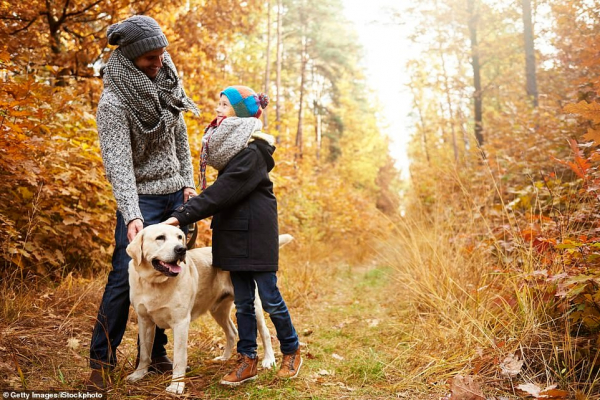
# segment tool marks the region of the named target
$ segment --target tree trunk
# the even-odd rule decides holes
[[[532,17],[532,13],[531,0],[522,0],[524,31],[525,57],[526,65],[526,87],[527,93],[532,102],[534,108],[538,107],[538,94],[536,76],[536,65],[534,45],[534,39]]]
[[[276,69],[276,129],[278,133],[275,141],[279,144],[281,140],[281,105],[280,101],[281,95],[281,80],[282,58],[283,47],[282,34],[282,23],[283,13],[282,9],[283,7],[282,0],[277,0],[277,36]]]
[[[271,1],[268,1],[267,4],[268,9],[267,22],[267,36],[266,59],[265,76],[264,89],[264,93],[268,95],[269,91],[270,81],[270,64],[271,42]],[[268,110],[266,107],[263,111],[263,124],[265,131],[268,127]]]
[[[308,48],[307,25],[307,19],[303,1],[303,6],[300,10],[301,38],[301,52],[300,56],[301,60],[301,69],[300,74],[301,76],[299,92],[298,123],[295,143],[296,147],[296,153],[295,158],[300,160],[303,156],[303,110],[305,90],[306,74],[308,59]]]
[[[478,0],[467,0],[469,16],[468,26],[470,35],[472,64],[473,72],[474,94],[473,93],[474,103],[474,132],[479,147],[482,148],[484,141],[483,132],[482,109],[481,69],[477,35],[477,28],[479,16],[474,2]]]
[[[452,104],[450,91],[450,87],[444,54],[442,46],[442,37],[441,33],[438,28],[438,48],[440,56],[444,82],[444,87],[449,115],[449,120],[454,159],[454,160],[457,165],[459,159],[455,128],[454,123],[454,114]],[[436,4],[437,7],[437,1]]]
[[[305,86],[307,63],[307,40],[306,36],[302,36],[301,69],[300,94],[299,98],[298,121],[296,137],[295,143],[297,148],[296,158],[302,158],[303,154],[302,143],[303,145],[303,107],[305,90]]]
[[[316,157],[317,161],[320,160],[320,154],[322,139],[322,117],[319,113],[316,117],[315,131],[316,139]]]
[[[409,87],[413,96],[413,101],[419,117],[420,122],[421,140],[423,150],[425,154],[428,165],[431,165],[430,157],[428,149],[428,145],[426,123],[421,108],[420,99],[417,95],[416,91],[412,83],[409,86]]]

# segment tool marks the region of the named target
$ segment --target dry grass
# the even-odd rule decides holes
[[[329,250],[326,246],[307,248],[306,244],[294,242],[283,250],[279,282],[301,337],[305,365],[299,379],[289,382],[277,381],[273,371],[261,371],[257,382],[235,389],[222,388],[218,382],[231,366],[231,362],[223,364],[208,361],[220,354],[224,337],[214,322],[207,317],[194,322],[189,341],[189,363],[193,369],[187,378],[186,395],[192,398],[223,399],[339,399],[437,399],[449,393],[449,381],[458,374],[478,376],[488,398],[521,398],[514,388],[519,384],[531,382],[543,387],[554,383],[569,391],[576,400],[599,399],[599,355],[595,339],[575,336],[562,315],[555,315],[545,292],[545,284],[532,279],[541,267],[536,254],[527,243],[519,243],[519,250],[508,257],[499,241],[489,240],[478,242],[472,238],[493,238],[491,224],[476,212],[457,213],[447,204],[430,210],[412,209],[409,216],[389,224],[394,227],[366,247],[372,259],[363,259],[354,266],[335,261],[325,262]],[[0,310],[0,388],[31,389],[81,389],[88,373],[87,360],[91,331],[104,284],[103,276],[85,279],[68,275],[58,286],[30,279],[20,280],[16,273],[2,279]],[[129,328],[119,351],[119,367],[115,374],[111,398],[163,398],[169,377],[152,376],[133,386],[125,382],[124,377],[134,369],[136,322],[132,312]],[[511,353],[525,361],[521,371],[512,379],[502,374],[500,364]]]
[[[394,389],[390,380],[395,358],[388,350],[388,343],[393,337],[389,328],[395,323],[387,317],[394,307],[381,307],[387,295],[385,290],[387,274],[375,265],[357,267],[324,265],[307,258],[305,253],[290,245],[282,261],[280,284],[300,335],[305,363],[300,378],[284,383],[275,378],[275,371],[261,371],[258,381],[238,389],[223,388],[217,382],[231,367],[231,363],[214,363],[209,361],[220,354],[225,339],[216,324],[207,316],[193,323],[189,340],[189,361],[192,371],[187,378],[186,393],[188,397],[216,399],[233,398],[271,399],[322,398],[388,399]],[[3,300],[0,321],[0,389],[79,390],[84,388],[84,381],[88,374],[88,347],[94,320],[104,285],[103,276],[85,279],[69,276],[57,286],[6,279],[2,281]],[[113,388],[110,398],[140,397],[145,398],[171,398],[164,393],[169,376],[151,376],[134,385],[126,383],[123,378],[133,370],[136,348],[136,321],[132,311],[125,338],[119,349],[119,365],[113,376]],[[428,393],[415,393],[411,398],[433,399]],[[275,338],[274,345],[277,354],[278,345]]]
[[[503,217],[515,248],[508,254],[500,240],[495,238],[493,224],[478,212],[484,206],[473,199],[485,197],[478,193],[471,193],[457,180],[456,186],[464,193],[458,200],[463,204],[454,203],[444,196],[444,204],[435,204],[427,209],[416,207],[395,226],[394,232],[382,239],[384,243],[379,250],[383,263],[394,269],[390,276],[396,289],[394,297],[398,308],[397,325],[392,328],[398,342],[403,342],[404,352],[399,352],[397,362],[392,366],[397,380],[395,387],[401,390],[425,391],[444,386],[457,374],[478,376],[485,393],[490,396],[521,396],[514,388],[521,383],[534,383],[543,388],[553,384],[568,391],[573,399],[600,399],[600,362],[595,337],[578,337],[578,332],[570,327],[565,314],[557,313],[550,283],[544,279],[536,279],[536,274],[544,268],[550,274],[562,272],[560,264],[548,269],[530,243],[524,243],[512,215],[506,211]],[[501,365],[508,355],[515,355],[525,362],[517,376],[509,377],[502,374]]]

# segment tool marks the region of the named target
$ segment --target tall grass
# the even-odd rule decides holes
[[[488,218],[480,210],[495,207],[475,200],[487,197],[465,186],[456,176],[454,187],[460,193],[454,200],[449,195],[424,207],[422,201],[414,202],[403,218],[395,224],[393,234],[383,238],[379,252],[384,262],[393,268],[391,276],[395,283],[395,301],[400,312],[397,327],[397,340],[406,344],[397,364],[397,386],[403,388],[418,388],[445,383],[456,374],[480,375],[486,390],[515,394],[515,386],[522,383],[534,383],[543,388],[554,384],[578,394],[579,398],[597,398],[600,375],[598,354],[593,345],[582,346],[582,339],[569,323],[566,312],[559,312],[553,293],[553,283],[546,277],[560,271],[561,265],[542,266],[541,256],[523,237],[518,223],[507,208],[495,206],[503,214]],[[508,355],[514,355],[525,362],[516,376],[503,375],[501,365]],[[504,235],[497,235],[498,221],[502,221]],[[448,194],[448,186],[436,190]]]

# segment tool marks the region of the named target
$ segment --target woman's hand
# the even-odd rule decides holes
[[[179,227],[179,221],[174,217],[169,217],[168,219],[160,223],[174,226]]]

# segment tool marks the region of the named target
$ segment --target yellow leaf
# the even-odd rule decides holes
[[[32,199],[34,194],[26,187],[18,187],[18,189],[17,189],[23,199],[24,200],[28,201],[28,200]]]

